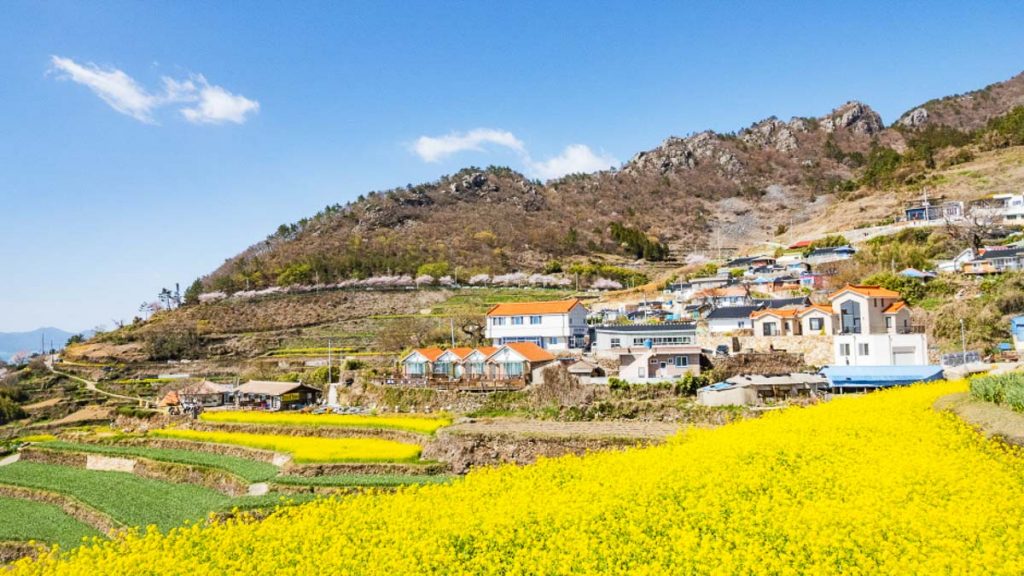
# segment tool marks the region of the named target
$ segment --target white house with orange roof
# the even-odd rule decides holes
[[[434,364],[445,351],[437,347],[427,347],[413,350],[399,360],[404,375],[408,377],[428,377],[433,374]]]
[[[756,311],[750,314],[754,335],[760,337],[810,335],[833,335],[836,330],[836,316],[832,307],[824,305],[810,305],[794,308],[769,308]]]
[[[833,342],[836,365],[860,366],[928,365],[927,339],[922,328],[911,324],[910,310],[898,292],[877,286],[848,285],[829,296],[832,308],[839,321],[836,335]]]
[[[535,302],[502,303],[494,306],[487,312],[486,336],[495,347],[520,342],[531,342],[542,348],[550,350],[565,350],[582,348],[588,327],[586,322],[587,310],[579,300],[574,298],[566,300]]]
[[[497,347],[481,347],[477,348],[459,347],[443,350],[437,347],[431,347],[414,349],[399,360],[402,373],[405,378],[420,379],[478,379],[507,380],[521,378],[527,382],[539,382],[542,378],[541,371],[556,361],[555,357],[548,351],[531,342],[516,342]]]

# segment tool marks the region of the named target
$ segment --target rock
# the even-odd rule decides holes
[[[826,132],[830,133],[840,129],[846,129],[858,134],[871,135],[881,132],[884,128],[880,115],[869,107],[857,101],[850,101],[834,110],[831,114],[821,120],[821,126]]]
[[[927,123],[928,119],[928,111],[924,108],[917,108],[905,114],[905,115],[897,121],[897,124],[905,127],[912,128],[920,127]]]

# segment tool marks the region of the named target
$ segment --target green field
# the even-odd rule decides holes
[[[244,511],[262,509],[273,509],[279,506],[286,506],[299,505],[322,497],[314,494],[303,494],[285,495],[273,493],[259,496],[242,496],[234,499],[215,511],[220,512],[228,512],[235,510]]]
[[[182,525],[186,520],[203,520],[211,510],[219,509],[229,502],[230,498],[213,490],[193,485],[168,483],[139,477],[129,473],[86,470],[62,466],[29,462],[17,462],[0,468],[0,484],[4,484],[57,492],[71,496],[129,526],[146,526],[152,524],[164,530]]]
[[[23,500],[0,497],[0,541],[26,541],[33,540],[50,544],[56,544],[65,549],[79,545],[83,538],[101,536],[99,532],[71,517],[55,505]]]
[[[298,476],[281,476],[274,479],[274,483],[285,485],[321,487],[393,487],[409,485],[440,484],[452,480],[454,476],[446,475],[413,475],[391,474],[342,474],[310,477]]]
[[[47,449],[94,453],[115,456],[133,456],[160,461],[201,466],[220,469],[233,474],[249,482],[262,482],[277,475],[278,468],[269,463],[241,458],[196,451],[135,446],[80,444],[58,441],[40,443],[39,446]]]

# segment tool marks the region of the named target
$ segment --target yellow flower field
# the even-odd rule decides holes
[[[418,445],[374,438],[328,438],[246,433],[214,432],[177,429],[162,429],[149,432],[154,436],[195,441],[235,445],[289,453],[297,463],[360,462],[400,462],[417,461],[422,448]]]
[[[199,419],[210,422],[302,426],[325,426],[371,428],[402,430],[427,434],[431,434],[443,427],[451,424],[451,419],[446,417],[394,415],[378,416],[366,415],[283,413],[224,411],[202,413]]]
[[[692,430],[665,446],[542,461],[532,466],[479,470],[449,485],[406,488],[395,494],[365,494],[285,509],[259,523],[233,520],[206,527],[189,526],[164,535],[151,532],[18,563],[11,574],[386,574],[673,574],[1024,574],[1024,463],[1021,452],[983,439],[951,415],[936,413],[931,406],[938,396],[965,389],[963,382],[931,384],[847,398],[804,409],[796,408],[712,430]]]

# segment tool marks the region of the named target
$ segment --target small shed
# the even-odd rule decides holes
[[[221,384],[203,380],[205,381],[190,383],[176,391],[181,404],[186,405],[195,405],[207,407],[214,407],[221,406],[230,402],[234,388],[231,384]]]
[[[322,393],[320,389],[298,382],[254,381],[249,381],[234,390],[235,402],[237,407],[274,411],[299,409],[317,403]]]
[[[707,406],[742,405],[752,405],[769,398],[780,399],[803,396],[811,396],[825,389],[828,383],[825,377],[817,374],[799,373],[768,375],[755,374],[735,376],[724,381],[697,389],[697,402]]]

